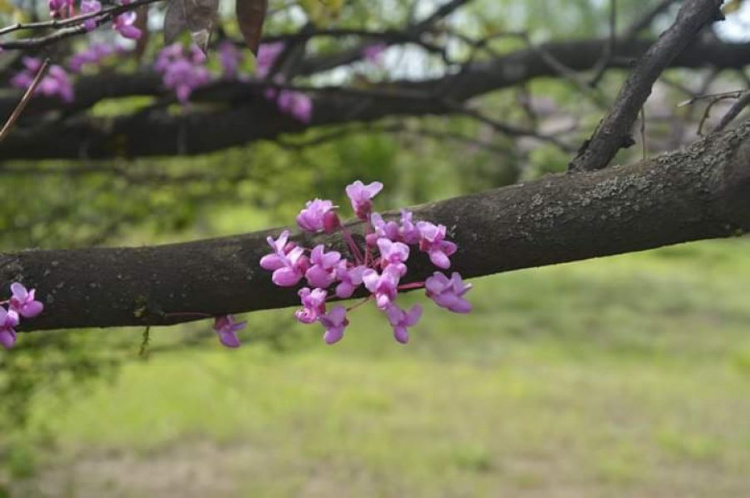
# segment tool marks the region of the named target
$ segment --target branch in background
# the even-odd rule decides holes
[[[489,61],[475,62],[458,74],[449,74],[422,81],[398,80],[374,85],[367,89],[289,87],[315,93],[315,109],[311,123],[307,126],[281,113],[262,96],[268,83],[221,82],[196,91],[193,95],[196,104],[211,103],[207,111],[175,115],[164,112],[143,112],[111,118],[96,118],[80,114],[67,119],[54,118],[27,128],[23,127],[24,120],[37,118],[40,110],[69,108],[51,99],[34,99],[17,128],[0,147],[0,156],[5,159],[26,158],[100,158],[162,156],[178,154],[195,155],[266,139],[275,139],[281,135],[299,133],[311,127],[358,122],[372,122],[390,116],[419,116],[454,112],[442,102],[463,103],[471,99],[499,89],[507,88],[544,76],[560,75],[536,49],[524,49]],[[131,75],[120,74],[85,77],[75,86],[81,101],[71,104],[70,109],[80,109],[105,99],[130,95],[164,95],[158,75],[149,72]],[[698,43],[671,61],[670,66],[693,68],[711,65],[719,69],[740,68],[750,64],[750,44]],[[574,71],[591,70],[600,58],[604,40],[546,43],[542,50]],[[643,40],[636,40],[628,44],[618,43],[608,64],[610,68],[630,67],[630,62],[645,52],[650,43]],[[15,105],[15,99],[0,99],[0,112]],[[151,138],[157,134],[162,137],[158,142]]]
[[[670,6],[676,3],[679,0],[660,0],[652,9],[647,11],[644,15],[631,24],[621,35],[621,40],[627,42],[634,40],[640,32],[650,27],[654,20],[661,14],[667,11]]]
[[[591,138],[584,143],[578,155],[569,165],[570,171],[588,171],[605,168],[621,148],[627,148],[634,143],[631,132],[634,122],[650,93],[653,85],[663,71],[670,65],[671,61],[689,45],[706,25],[721,17],[720,6],[724,0],[686,0],[673,24],[643,56],[625,82],[611,109],[599,125]]]
[[[574,175],[553,175],[537,181],[415,207],[415,219],[427,219],[446,225],[459,250],[453,258],[453,269],[471,277],[647,249],[694,240],[729,236],[750,228],[750,121],[733,130],[709,136],[682,152],[674,152],[624,167]],[[269,251],[265,236],[279,234],[281,228],[244,235],[165,246],[125,248],[94,248],[71,250],[30,250],[0,255],[0,280],[4,291],[13,280],[38,289],[38,296],[45,301],[45,313],[25,324],[34,329],[164,325],[195,319],[178,313],[198,312],[218,315],[291,306],[299,302],[294,289],[284,289],[271,284],[271,274],[258,266],[259,259]],[[422,280],[434,271],[426,258],[415,257],[413,280]],[[304,244],[327,242],[341,250],[339,238],[320,236]],[[352,228],[361,238],[362,224],[352,224]]]

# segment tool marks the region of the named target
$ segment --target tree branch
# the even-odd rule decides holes
[[[750,227],[750,121],[746,121],[737,128],[705,138],[685,151],[674,152],[628,166],[575,175],[553,175],[537,181],[415,207],[415,218],[445,224],[459,249],[452,269],[470,277],[641,250],[694,240],[731,236]],[[224,314],[296,305],[298,299],[294,290],[273,286],[270,273],[258,267],[259,258],[270,251],[264,237],[278,234],[281,228],[245,235],[164,246],[129,248],[95,248],[71,250],[31,250],[0,255],[0,289],[6,296],[9,283],[18,280],[38,290],[38,296],[45,301],[45,313],[24,323],[26,330],[141,325],[165,325],[196,319],[191,315],[166,315],[184,313]],[[417,256],[411,263],[411,279],[422,280],[435,269]],[[328,242],[341,249],[341,243],[322,235],[305,243]],[[362,225],[352,226],[361,235]]]
[[[689,45],[706,25],[721,16],[720,6],[724,0],[687,0],[680,10],[674,23],[649,49],[638,62],[636,66],[623,85],[613,105],[592,136],[584,145],[578,155],[570,164],[571,171],[589,171],[606,167],[620,149],[628,147],[634,143],[631,133],[633,125],[655,82],[661,73],[670,65],[671,61]]]
[[[286,133],[299,133],[312,126],[375,121],[388,116],[415,116],[455,112],[445,102],[461,103],[495,90],[511,87],[538,77],[559,76],[557,71],[537,49],[525,49],[485,62],[474,62],[458,73],[421,81],[392,81],[362,90],[335,88],[306,88],[315,94],[313,120],[308,126],[279,113],[275,105],[264,98],[265,83],[220,82],[193,93],[195,103],[219,103],[208,112],[173,115],[163,112],[143,112],[121,117],[103,119],[80,115],[65,119],[56,118],[24,129],[24,119],[31,120],[40,112],[52,109],[74,110],[84,108],[104,99],[129,95],[160,95],[164,93],[159,78],[154,73],[101,75],[81,79],[75,89],[81,100],[67,107],[51,99],[33,99],[16,128],[0,146],[0,156],[4,159],[33,158],[99,158],[161,156],[177,154],[195,155],[265,139],[272,139]],[[695,44],[671,61],[670,67],[696,68],[710,64],[717,68],[742,68],[750,63],[750,44],[729,44],[709,42]],[[542,50],[572,70],[581,71],[592,69],[600,59],[604,40],[546,43]],[[608,63],[609,68],[629,67],[629,62],[643,54],[650,45],[649,41],[635,40],[626,44],[618,42]],[[9,113],[17,101],[13,99],[0,99],[0,112]]]

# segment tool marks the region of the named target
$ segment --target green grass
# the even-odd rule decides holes
[[[70,496],[99,496],[103,494],[165,496],[648,496],[735,497],[750,493],[750,245],[747,239],[686,245],[657,251],[478,279],[470,296],[476,311],[461,317],[432,307],[414,331],[408,348],[393,342],[386,322],[368,307],[357,311],[343,343],[336,347],[323,346],[317,327],[304,328],[289,321],[289,310],[251,314],[245,348],[230,352],[212,344],[206,350],[154,355],[149,361],[128,364],[113,383],[102,383],[84,397],[62,400],[50,395],[38,400],[33,423],[55,435],[59,444],[37,476],[18,485],[21,491]],[[264,342],[252,344],[252,332],[272,327],[294,338],[292,348],[281,354]],[[152,334],[155,347],[178,332],[161,329]]]

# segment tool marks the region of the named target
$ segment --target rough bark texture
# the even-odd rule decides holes
[[[415,207],[415,217],[445,224],[459,247],[452,268],[470,277],[640,250],[694,240],[730,236],[750,228],[750,121],[734,129],[702,140],[685,151],[674,152],[628,166],[617,166],[591,173],[553,175],[533,182]],[[167,324],[195,319],[192,315],[165,317],[169,313],[194,312],[221,314],[289,306],[297,303],[296,291],[273,286],[269,273],[258,267],[259,258],[268,252],[265,236],[281,232],[277,229],[245,235],[180,244],[135,248],[98,248],[74,250],[32,250],[0,255],[0,288],[5,295],[11,282],[17,280],[37,289],[46,306],[44,314],[24,322],[26,330],[38,329]],[[412,265],[412,279],[422,280],[434,270],[418,257]]]
[[[195,92],[195,103],[213,104],[210,111],[173,115],[158,106],[151,110],[114,118],[94,118],[82,112],[103,99],[139,95],[161,96],[166,94],[156,74],[104,75],[81,79],[76,88],[78,99],[67,107],[52,99],[35,99],[25,113],[26,125],[21,121],[15,130],[0,146],[0,157],[4,159],[70,159],[191,155],[201,154],[264,139],[272,139],[286,133],[300,133],[311,127],[360,122],[371,122],[390,116],[416,116],[456,112],[455,105],[495,90],[511,87],[535,78],[559,76],[558,70],[548,63],[550,57],[573,71],[591,70],[599,63],[605,40],[584,40],[580,41],[551,43],[509,54],[491,61],[470,63],[462,72],[422,81],[394,81],[365,90],[319,89],[312,94],[315,102],[312,122],[307,125],[279,112],[274,104],[263,97],[265,84],[220,83]],[[670,62],[670,67],[694,68],[711,66],[720,69],[738,69],[750,64],[750,44],[710,43],[694,43]],[[612,68],[629,68],[653,43],[647,40],[633,40],[626,43],[618,43],[606,66]],[[17,102],[17,97],[0,98],[0,114],[8,115]],[[62,111],[61,115],[48,113],[55,110]]]

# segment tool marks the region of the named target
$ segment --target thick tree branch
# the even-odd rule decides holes
[[[599,125],[591,138],[584,145],[578,155],[570,164],[570,169],[576,171],[589,171],[606,167],[620,149],[628,147],[634,143],[631,133],[633,125],[656,80],[678,54],[682,52],[705,26],[721,16],[720,7],[724,0],[687,0],[681,8],[674,23],[643,56],[625,82],[610,110]]]
[[[455,111],[443,102],[461,103],[494,90],[511,87],[538,77],[559,76],[538,49],[526,49],[489,61],[472,63],[459,73],[421,81],[394,81],[365,90],[326,88],[314,89],[315,109],[312,122],[307,126],[278,112],[275,105],[262,97],[265,84],[221,83],[194,92],[195,102],[217,104],[208,112],[174,115],[163,112],[143,112],[123,117],[103,119],[80,115],[63,120],[56,118],[23,130],[23,120],[0,147],[0,156],[4,159],[29,158],[96,158],[162,156],[177,154],[195,155],[265,139],[272,139],[286,133],[300,133],[309,127],[355,122],[371,122],[389,116],[444,114]],[[24,116],[30,120],[39,117],[38,113],[55,108],[70,111],[79,110],[104,99],[129,95],[159,95],[164,93],[157,75],[144,73],[133,75],[105,75],[83,78],[75,89],[81,100],[66,107],[49,99],[33,100]],[[717,68],[742,68],[750,63],[750,44],[728,44],[710,42],[695,44],[671,61],[671,67],[695,68],[710,65]],[[600,59],[604,40],[575,41],[544,44],[542,51],[572,70],[583,71],[592,69]],[[631,61],[643,54],[650,45],[649,41],[635,40],[626,44],[618,43],[608,64],[610,68],[628,67]],[[9,113],[16,100],[0,98],[0,113]]]
[[[694,240],[729,236],[750,228],[750,120],[733,130],[712,135],[683,151],[670,153],[628,166],[575,175],[555,175],[533,182],[415,207],[415,217],[445,224],[459,247],[452,268],[469,277],[647,249]],[[19,280],[36,289],[46,305],[44,314],[25,322],[26,330],[38,329],[140,325],[163,325],[195,319],[190,313],[222,314],[290,306],[299,301],[294,290],[274,287],[269,274],[258,266],[259,258],[269,251],[264,237],[281,232],[277,229],[246,235],[163,246],[132,248],[95,248],[75,250],[32,250],[0,255],[0,290],[6,294],[10,282]],[[414,280],[424,279],[434,269],[417,257],[411,264]]]

